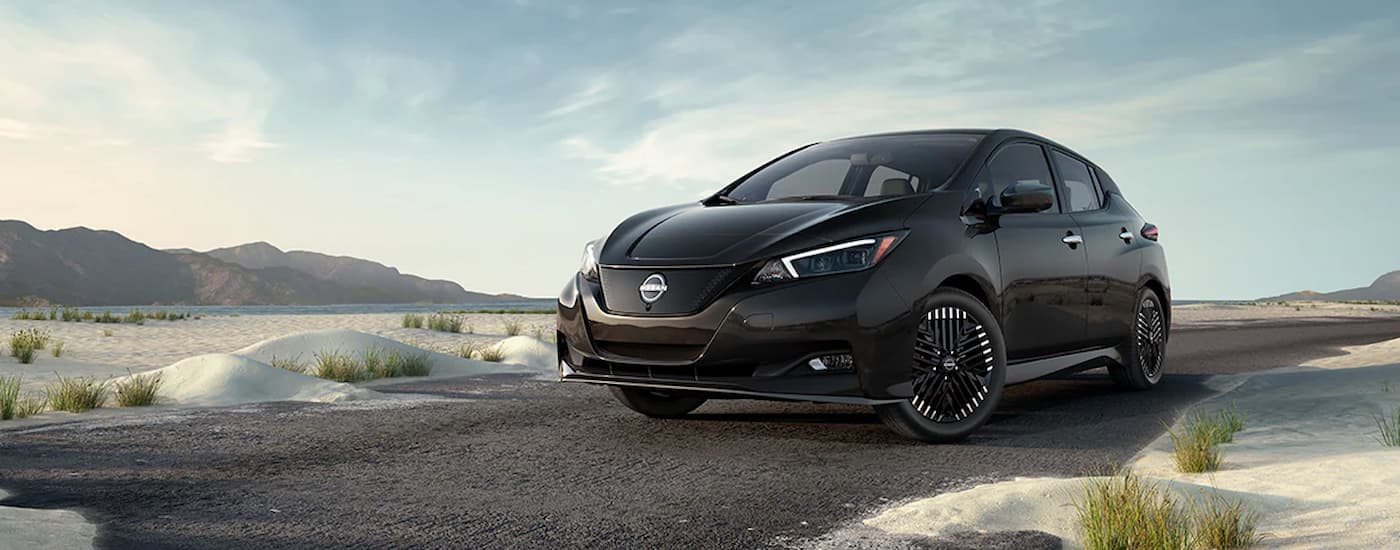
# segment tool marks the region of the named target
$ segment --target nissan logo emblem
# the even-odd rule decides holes
[[[647,304],[652,304],[659,300],[668,289],[665,277],[659,273],[655,273],[648,276],[639,287],[640,297]]]

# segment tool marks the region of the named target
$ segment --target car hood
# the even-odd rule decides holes
[[[599,258],[604,265],[634,265],[639,266],[736,264],[830,243],[836,240],[902,228],[909,213],[925,198],[917,195],[875,201],[855,199],[798,200],[724,205],[689,204],[643,212],[624,221],[607,239]]]

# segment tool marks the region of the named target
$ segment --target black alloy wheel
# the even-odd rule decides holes
[[[1163,379],[1169,329],[1165,311],[1159,296],[1150,289],[1144,289],[1139,292],[1133,320],[1133,331],[1131,339],[1124,346],[1127,350],[1124,364],[1111,366],[1110,373],[1115,383],[1125,388],[1138,390],[1151,388]]]
[[[947,442],[962,439],[986,421],[998,403],[1005,378],[1005,348],[1000,329],[990,312],[980,301],[960,290],[942,289],[934,295],[931,305],[916,329],[911,362],[911,398],[906,402],[877,406],[877,412],[889,427],[908,436],[931,442]]]

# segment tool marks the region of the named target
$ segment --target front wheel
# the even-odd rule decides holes
[[[632,410],[653,418],[673,418],[682,416],[694,410],[703,404],[707,399],[697,396],[657,390],[617,386],[611,386],[609,389],[617,400]]]
[[[965,438],[987,421],[998,404],[1005,381],[1006,355],[1004,339],[996,320],[986,306],[966,292],[954,289],[943,289],[936,292],[916,331],[910,366],[912,395],[907,401],[876,406],[876,413],[887,426],[901,435],[929,442],[953,442]]]
[[[1124,388],[1139,390],[1150,389],[1162,379],[1165,360],[1168,327],[1164,307],[1158,295],[1150,289],[1144,289],[1139,292],[1133,322],[1133,331],[1130,341],[1126,343],[1128,351],[1123,365],[1110,366],[1110,373],[1115,383]]]

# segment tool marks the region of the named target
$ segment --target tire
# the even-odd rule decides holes
[[[1166,345],[1169,329],[1164,308],[1160,297],[1150,289],[1141,289],[1138,295],[1133,318],[1133,332],[1125,344],[1127,351],[1124,364],[1110,367],[1110,374],[1114,382],[1121,387],[1134,390],[1144,390],[1152,388],[1160,382],[1163,376],[1166,357]]]
[[[614,386],[608,388],[617,400],[632,410],[652,418],[674,418],[682,416],[694,410],[705,403],[706,399],[698,396],[649,389]]]
[[[940,289],[933,296],[927,312],[917,328],[909,367],[914,394],[910,399],[898,403],[875,406],[875,411],[887,427],[901,435],[926,442],[945,443],[964,439],[987,421],[999,403],[1006,376],[1006,349],[1003,335],[995,318],[985,305],[968,293],[955,289]]]

